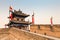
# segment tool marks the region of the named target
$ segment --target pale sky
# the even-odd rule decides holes
[[[19,8],[22,12],[30,15],[31,16],[26,19],[28,20],[29,19],[31,23],[31,17],[33,13],[33,10],[35,14],[34,18],[35,16],[35,24],[50,24],[50,17],[53,16],[53,24],[60,24],[60,0],[0,0],[0,29],[2,27],[6,27],[4,25],[8,23],[9,21],[7,17],[9,16],[9,7],[11,4],[13,8],[17,10],[19,10]]]

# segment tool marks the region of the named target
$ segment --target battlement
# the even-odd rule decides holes
[[[50,24],[42,24],[40,25],[31,25],[30,27],[30,31],[36,33],[40,34],[47,35],[60,38],[60,25],[59,24],[55,25],[52,26],[52,28]]]

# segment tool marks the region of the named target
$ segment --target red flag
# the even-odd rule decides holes
[[[52,18],[51,16],[50,23],[51,21],[51,26],[53,26],[53,23]]]
[[[12,10],[13,10],[12,6],[10,6],[9,9],[9,15],[11,21],[13,18]]]
[[[10,13],[10,20],[14,19],[13,18],[13,15],[11,11]]]
[[[32,19],[32,24],[34,24],[34,14],[33,12]]]

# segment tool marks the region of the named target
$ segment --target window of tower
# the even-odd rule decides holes
[[[19,21],[19,18],[17,18],[17,21]]]
[[[24,21],[22,18],[21,21]]]

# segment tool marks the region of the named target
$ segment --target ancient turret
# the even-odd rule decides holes
[[[27,29],[28,25],[30,25],[30,22],[29,21],[25,21],[25,18],[29,16],[30,15],[28,15],[24,13],[20,10],[16,11],[15,9],[14,11],[12,11],[13,16],[12,20],[9,20],[9,22],[7,26],[10,27],[16,27],[20,29]],[[10,18],[9,16],[8,18]]]

